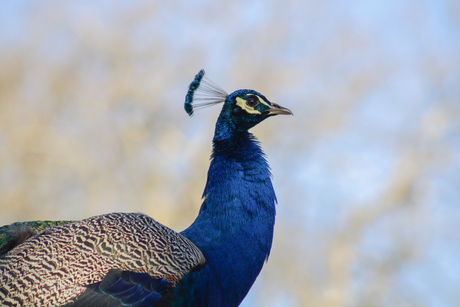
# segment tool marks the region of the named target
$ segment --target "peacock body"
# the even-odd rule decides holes
[[[273,236],[276,197],[271,181],[271,175],[267,161],[256,139],[248,130],[268,117],[280,114],[292,114],[289,110],[271,102],[258,92],[251,90],[238,90],[229,94],[204,78],[204,71],[200,71],[190,86],[186,98],[185,109],[190,116],[196,108],[223,102],[223,107],[216,124],[211,161],[203,197],[203,202],[196,220],[186,230],[178,233],[160,224],[148,216],[137,213],[114,213],[93,217],[79,221],[41,222],[16,223],[0,228],[0,306],[238,306],[251,288],[270,252]],[[198,96],[200,88],[204,96]]]

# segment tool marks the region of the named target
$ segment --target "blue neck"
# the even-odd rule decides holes
[[[273,235],[276,197],[272,185],[269,167],[262,151],[254,137],[248,132],[224,131],[228,125],[218,125],[223,121],[218,121],[213,142],[213,152],[206,185],[203,196],[204,200],[198,216],[192,225],[182,233],[200,248],[207,260],[205,267],[198,271],[187,275],[181,283],[171,294],[177,301],[178,305],[221,306],[236,306],[243,300],[259,273],[270,252]]]

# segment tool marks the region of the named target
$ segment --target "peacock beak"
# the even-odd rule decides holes
[[[271,108],[268,110],[267,111],[269,116],[278,115],[293,115],[293,113],[287,108],[281,106],[275,103],[272,103]]]

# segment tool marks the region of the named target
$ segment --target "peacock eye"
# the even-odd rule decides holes
[[[252,108],[256,107],[259,103],[259,100],[255,97],[249,97],[246,101],[246,105]]]

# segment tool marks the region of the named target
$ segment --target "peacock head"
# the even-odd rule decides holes
[[[270,101],[263,95],[256,91],[248,89],[243,89],[237,90],[230,94],[228,94],[221,88],[204,77],[205,72],[202,69],[195,77],[194,81],[190,85],[185,102],[185,110],[191,117],[195,110],[201,108],[220,103],[224,103],[222,111],[220,115],[219,120],[234,128],[237,131],[246,131],[259,123],[269,117],[277,115],[294,115],[290,110]]]
[[[277,115],[292,115],[292,112],[288,109],[281,106],[275,103],[270,102],[265,96],[253,90],[247,89],[242,89],[234,92],[226,97],[225,104],[223,108],[224,113],[226,108],[230,109],[229,115],[238,130],[247,130],[269,117]]]

